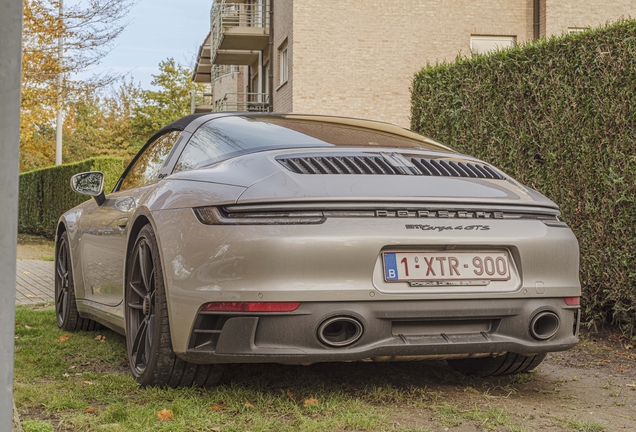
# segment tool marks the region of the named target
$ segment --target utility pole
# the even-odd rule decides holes
[[[62,106],[63,104],[62,92],[63,80],[62,66],[63,56],[63,38],[61,33],[58,38],[58,61],[60,70],[58,76],[58,107],[56,125],[56,165],[62,165],[62,144],[63,139],[62,135],[63,129],[64,115]],[[63,0],[59,0],[59,23],[60,31],[63,31]]]
[[[15,300],[18,191],[19,156],[20,89],[21,81],[21,55],[23,0],[0,0],[0,58],[0,132],[0,151],[2,155],[0,159],[0,235],[0,316],[0,432],[10,432],[12,427],[13,389]]]

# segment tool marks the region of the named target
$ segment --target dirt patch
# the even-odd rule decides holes
[[[604,333],[595,335],[584,334],[580,344],[570,351],[551,354],[534,373],[514,376],[503,379],[475,379],[454,375],[453,371],[441,362],[429,367],[438,369],[438,375],[447,377],[443,381],[432,383],[429,376],[427,391],[439,397],[425,410],[415,408],[407,409],[395,416],[396,425],[408,425],[416,429],[467,431],[497,430],[562,431],[636,431],[636,348],[627,349],[617,333]]]
[[[18,234],[17,253],[17,260],[48,260],[52,261],[54,257],[54,242],[43,237],[23,234]]]

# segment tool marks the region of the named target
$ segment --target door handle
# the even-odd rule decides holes
[[[124,229],[127,225],[128,221],[128,219],[129,218],[125,217],[117,220],[116,224],[120,229]]]

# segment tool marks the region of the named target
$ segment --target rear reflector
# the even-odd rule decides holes
[[[213,303],[208,303],[203,306],[202,311],[231,312],[291,312],[296,310],[300,306],[300,302],[215,302]]]
[[[564,298],[566,305],[571,306],[579,306],[580,304],[580,297],[566,297],[568,298]]]

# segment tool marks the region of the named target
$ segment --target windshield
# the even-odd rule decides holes
[[[414,133],[393,126],[370,122],[356,122],[385,128],[390,130],[375,129],[354,124],[335,123],[315,116],[310,119],[301,117],[293,118],[269,116],[258,117],[236,116],[229,116],[211,120],[204,124],[195,132],[182,153],[175,167],[174,172],[189,170],[205,166],[243,154],[259,151],[274,149],[309,147],[383,147],[409,149],[421,149],[441,151],[449,151],[449,149]]]

